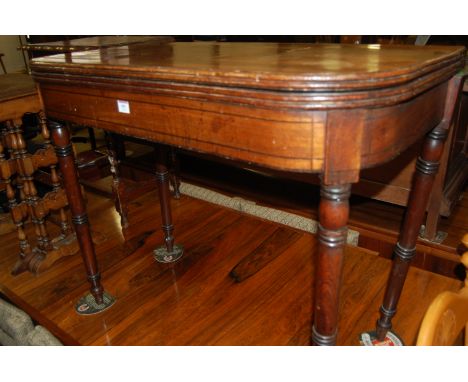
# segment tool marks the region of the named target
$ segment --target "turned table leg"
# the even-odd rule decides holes
[[[421,225],[423,221],[431,192],[443,152],[444,145],[453,116],[460,89],[464,79],[463,75],[457,75],[451,79],[448,87],[443,118],[440,124],[427,134],[423,146],[420,157],[417,159],[416,170],[404,220],[400,233],[399,239],[394,250],[394,258],[385,293],[383,303],[380,309],[380,317],[377,322],[376,329],[377,340],[383,341],[387,333],[392,327],[391,321],[396,312],[397,305],[401,294],[408,271],[410,263],[416,252],[416,244]]]
[[[92,241],[86,209],[78,179],[73,152],[68,129],[56,122],[49,122],[49,126],[63,180],[65,190],[67,195],[73,222],[82,256],[86,270],[88,280],[91,285],[90,290],[91,294],[81,298],[76,307],[77,312],[81,314],[89,314],[96,313],[105,309],[112,305],[115,300],[113,297],[105,293],[100,281],[101,277],[99,271],[93,243]]]
[[[155,259],[160,262],[167,263],[176,261],[183,255],[183,245],[174,244],[172,217],[170,203],[169,174],[167,166],[167,148],[163,146],[160,146],[157,151],[156,160],[156,177],[161,210],[162,224],[162,228],[165,238],[165,245],[161,246],[154,250]]]
[[[443,151],[444,142],[447,135],[447,130],[439,127],[437,127],[428,134],[425,140],[421,155],[417,160],[414,181],[408,202],[407,211],[398,242],[394,249],[394,258],[385,294],[384,301],[380,309],[380,317],[377,323],[377,337],[380,341],[384,340],[386,333],[392,328],[391,319],[395,314],[399,298],[406,278],[410,263],[416,252],[416,243],[421,225],[425,216],[426,208],[434,180],[436,174],[439,166],[439,161]]]
[[[312,330],[312,341],[314,345],[335,345],[337,333],[339,292],[340,288],[344,249],[347,236],[347,224],[349,213],[349,200],[351,185],[325,185],[322,181],[321,190],[321,197],[319,211],[318,249],[315,262],[315,275],[314,322]]]

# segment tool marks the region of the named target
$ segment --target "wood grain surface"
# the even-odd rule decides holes
[[[171,201],[178,239],[184,243],[187,252],[182,260],[172,265],[155,263],[151,250],[162,241],[163,235],[159,228],[159,208],[156,191],[132,201],[129,216],[135,237],[146,232],[146,240],[133,254],[126,253],[119,225],[119,217],[110,200],[90,193],[88,210],[92,227],[107,238],[96,247],[107,290],[118,298],[114,307],[96,316],[81,317],[74,312],[73,304],[88,288],[79,257],[65,258],[39,277],[28,274],[12,277],[8,271],[16,260],[16,249],[8,235],[1,236],[0,265],[0,289],[4,294],[67,344],[104,345],[309,345],[313,297],[313,261],[316,245],[314,236],[187,197]],[[338,345],[357,345],[360,332],[374,328],[390,264],[388,260],[377,257],[375,252],[359,248],[347,247],[344,259],[344,279],[341,295]],[[395,329],[407,344],[413,344],[423,315],[431,300],[442,290],[455,290],[461,285],[458,281],[417,269],[411,269],[394,324]],[[256,255],[261,263],[270,251],[276,256],[265,265],[237,283],[228,273],[237,264]],[[274,240],[277,234],[285,240]]]
[[[100,74],[112,72],[115,77],[123,74],[127,77],[168,80],[223,85],[249,86],[255,88],[290,90],[324,90],[337,89],[341,90],[379,88],[404,83],[453,63],[457,66],[463,65],[464,47],[436,46],[324,44],[252,43],[178,42],[163,44],[157,41],[143,44],[114,47],[101,51],[97,50],[85,53],[77,52],[68,57],[64,55],[35,59],[32,64],[33,72],[57,71],[59,67],[65,67],[68,74],[81,73],[85,75],[93,70]]]
[[[24,113],[31,112],[38,112],[41,107],[36,85],[30,75],[24,74],[6,74],[4,75],[0,75],[0,122],[12,119],[20,119]]]
[[[341,238],[346,230],[350,184],[358,181],[361,169],[381,164],[392,159],[431,130],[441,142],[438,132],[449,128],[462,77],[458,72],[464,65],[465,49],[456,47],[421,47],[289,44],[148,43],[34,59],[31,65],[33,76],[38,81],[48,117],[102,128],[109,131],[227,158],[282,170],[322,173],[322,199],[319,217],[321,229],[315,276],[316,292],[314,334],[314,344],[335,344],[335,339],[344,242]],[[426,202],[421,198],[430,192],[430,183],[425,190],[417,188],[410,198],[416,200],[421,197],[418,217],[405,226],[410,242],[415,244]],[[428,162],[432,175],[436,166]],[[402,278],[397,284],[400,290],[403,284]],[[226,237],[232,234],[226,226]]]
[[[53,52],[70,52],[97,49],[108,47],[122,46],[151,41],[156,42],[154,41],[166,42],[173,41],[173,38],[168,36],[94,36],[92,37],[76,38],[67,40],[59,41],[24,44],[21,48],[28,51]]]

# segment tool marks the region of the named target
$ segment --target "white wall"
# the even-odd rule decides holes
[[[2,59],[8,73],[25,72],[26,70],[25,64],[21,50],[16,49],[21,45],[18,35],[0,35],[0,53],[3,53],[4,55]],[[0,74],[3,74],[1,67],[0,68]],[[23,40],[24,42],[24,35]]]

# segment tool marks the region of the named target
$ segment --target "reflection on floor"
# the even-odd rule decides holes
[[[109,198],[88,194],[90,221],[93,229],[106,239],[96,246],[105,289],[117,298],[116,305],[98,315],[83,317],[74,313],[73,304],[88,288],[80,256],[64,258],[38,277],[25,273],[13,278],[9,272],[17,259],[15,233],[2,236],[0,263],[0,291],[66,344],[101,345],[304,345],[309,343],[312,309],[313,259],[315,240],[313,235],[185,196],[172,201],[176,241],[185,245],[184,257],[175,264],[156,264],[152,254],[153,249],[162,243],[157,196],[152,192],[132,201],[130,211],[130,230],[126,233],[129,240],[125,244],[119,226],[119,218]],[[348,247],[345,258],[338,345],[358,344],[358,334],[374,327],[383,293],[390,262],[371,251],[357,247]],[[410,272],[394,325],[396,331],[408,345],[414,343],[421,319],[431,300],[443,290],[456,290],[461,284],[456,280],[413,268]],[[243,264],[233,278],[231,272],[239,263]],[[262,260],[261,267],[256,266],[258,258]]]

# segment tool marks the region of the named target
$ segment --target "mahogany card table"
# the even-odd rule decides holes
[[[75,52],[99,49],[121,46],[125,46],[147,42],[160,43],[174,42],[174,38],[169,36],[124,36],[96,36],[79,38],[75,38],[64,40],[45,42],[23,44],[20,49],[29,53],[30,58],[34,57],[60,53],[64,53],[69,59],[71,52]],[[88,127],[88,131],[92,150],[96,150],[96,144],[94,130]]]
[[[351,185],[358,181],[361,169],[377,166],[393,159],[418,139],[427,136],[419,160],[407,212],[394,252],[395,256],[377,326],[377,337],[382,340],[389,329],[415,248],[418,234],[463,79],[460,69],[464,66],[465,48],[444,46],[401,46],[313,44],[178,42],[155,43],[150,41],[145,43],[38,58],[31,62],[32,75],[39,85],[57,153],[94,301],[99,309],[112,302],[104,293],[89,229],[89,225],[74,165],[69,133],[62,123],[72,122],[199,152],[285,171],[321,174],[321,198],[319,209],[318,247],[315,254],[314,314],[311,335],[313,344],[330,345],[336,343],[341,273],[348,218]],[[169,197],[167,166],[161,153],[156,164],[165,244],[158,251],[159,261],[173,261],[182,254],[182,247],[174,243]]]

